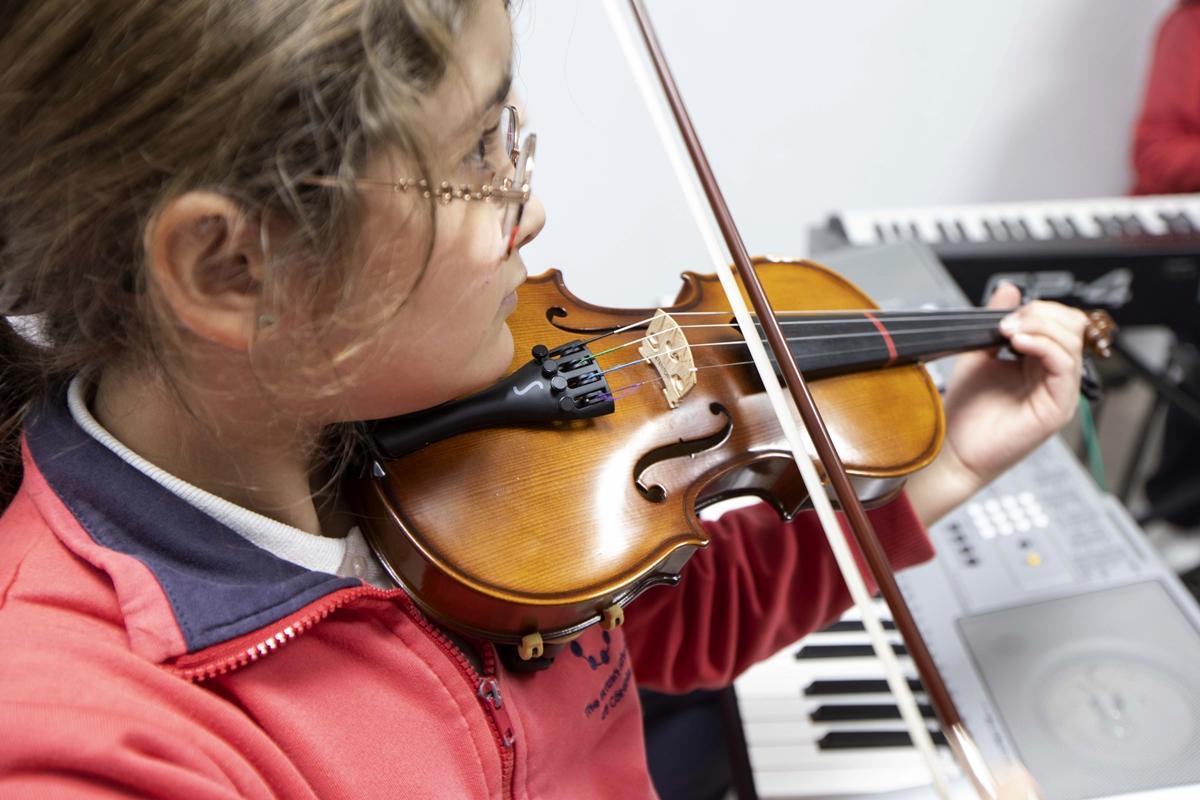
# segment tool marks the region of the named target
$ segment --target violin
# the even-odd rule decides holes
[[[620,625],[626,605],[650,586],[676,583],[689,556],[709,542],[697,514],[709,505],[735,497],[755,495],[788,519],[806,506],[809,498],[716,276],[687,272],[673,307],[621,309],[594,306],[572,295],[555,269],[524,283],[510,324],[516,353],[508,378],[474,395],[433,409],[376,423],[370,428],[381,455],[357,489],[364,533],[398,584],[432,617],[468,635],[516,647],[521,660],[540,659],[547,644],[562,643],[592,624]],[[907,476],[934,460],[946,432],[940,397],[922,362],[954,353],[1000,347],[1006,342],[996,326],[1007,310],[881,311],[850,281],[811,261],[756,258],[755,268],[775,306],[791,352],[802,369],[860,498],[870,507],[893,499]],[[1113,327],[1105,312],[1093,312],[1088,337],[1092,350],[1106,352]]]
[[[945,433],[938,393],[918,363],[924,357],[1001,344],[993,311],[957,312],[958,333],[976,342],[950,346],[927,327],[933,320],[913,313],[884,319],[853,286],[813,264],[753,264],[701,145],[642,1],[628,3],[691,162],[737,272],[728,266],[662,111],[615,0],[605,0],[606,11],[713,260],[725,303],[708,286],[715,280],[689,273],[673,311],[625,313],[588,305],[569,295],[556,272],[527,283],[521,299],[536,293],[535,312],[512,322],[517,341],[528,346],[527,334],[582,334],[560,345],[533,344],[530,360],[485,392],[428,412],[376,425],[376,443],[396,460],[372,464],[371,481],[362,487],[363,507],[399,532],[389,536],[369,521],[367,534],[392,575],[429,613],[460,630],[498,642],[528,664],[592,624],[620,626],[626,605],[651,585],[675,583],[689,556],[708,542],[695,513],[708,503],[739,495],[762,496],[786,516],[809,498],[854,600],[913,742],[925,760],[938,796],[950,797],[925,722],[881,627],[825,489],[830,487],[900,632],[958,764],[982,798],[1035,791],[1023,780],[998,783],[966,727],[905,601],[861,502],[887,498],[905,475],[933,460]],[[1086,337],[1099,353],[1109,350],[1112,321],[1093,312]],[[610,387],[609,376],[642,363],[654,372]],[[715,360],[698,352],[744,348],[748,360]],[[641,358],[610,365],[600,360],[635,346]],[[808,325],[810,335],[785,336],[783,324]],[[774,305],[767,294],[768,272],[774,274]],[[661,382],[662,398],[640,389]],[[707,319],[684,327],[675,316]],[[849,317],[832,310],[847,307],[860,309]],[[863,481],[881,482],[865,492]]]

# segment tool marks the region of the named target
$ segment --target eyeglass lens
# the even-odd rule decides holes
[[[515,165],[517,158],[517,149],[519,133],[519,118],[515,108],[511,106],[507,106],[502,109],[499,121],[500,135],[500,141],[509,160]]]

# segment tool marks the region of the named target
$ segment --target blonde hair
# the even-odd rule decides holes
[[[304,259],[273,259],[263,288],[269,297],[287,291],[289,303],[336,297],[350,281],[348,253],[361,209],[349,184],[371,149],[381,145],[397,147],[422,167],[421,134],[410,124],[416,104],[448,72],[452,45],[474,0],[7,0],[0,9],[0,315],[37,314],[47,346],[30,347],[4,319],[0,326],[0,509],[19,479],[18,431],[28,407],[47,388],[86,367],[100,367],[128,357],[162,362],[163,324],[147,296],[142,232],[157,208],[188,190],[208,187],[238,201],[254,219],[275,214],[292,222],[293,241],[271,244],[276,254],[304,254]],[[345,178],[343,191],[312,187],[302,180],[311,174]]]

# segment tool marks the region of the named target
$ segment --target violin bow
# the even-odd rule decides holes
[[[924,757],[939,796],[949,798],[949,789],[923,718],[884,633],[868,591],[809,454],[815,451],[834,490],[856,541],[887,604],[958,763],[982,798],[996,798],[997,786],[977,745],[969,734],[902,595],[883,548],[852,485],[776,319],[686,109],[642,0],[628,0],[642,39],[696,173],[689,172],[655,97],[651,80],[639,58],[633,38],[615,0],[606,0],[606,11],[684,191],[769,398],[790,445],[803,480],[849,590],[859,610],[913,742]],[[787,403],[761,341],[754,334],[756,327],[718,242],[705,218],[692,178],[698,178],[726,245],[778,363],[794,406]],[[798,411],[806,436],[795,422]]]

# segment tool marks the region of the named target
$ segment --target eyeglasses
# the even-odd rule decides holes
[[[518,148],[519,118],[516,108],[510,105],[502,109],[499,124],[499,136],[509,160],[514,165],[514,174],[497,183],[495,174],[488,183],[476,186],[442,181],[432,188],[427,180],[403,178],[395,181],[356,179],[352,184],[363,189],[388,189],[399,193],[416,192],[427,199],[436,197],[444,206],[455,200],[504,203],[505,207],[501,223],[501,233],[505,242],[507,258],[515,247],[525,206],[531,195],[531,183],[536,145],[536,134],[529,134]],[[314,177],[305,182],[323,186],[339,186],[337,179],[326,177]]]

